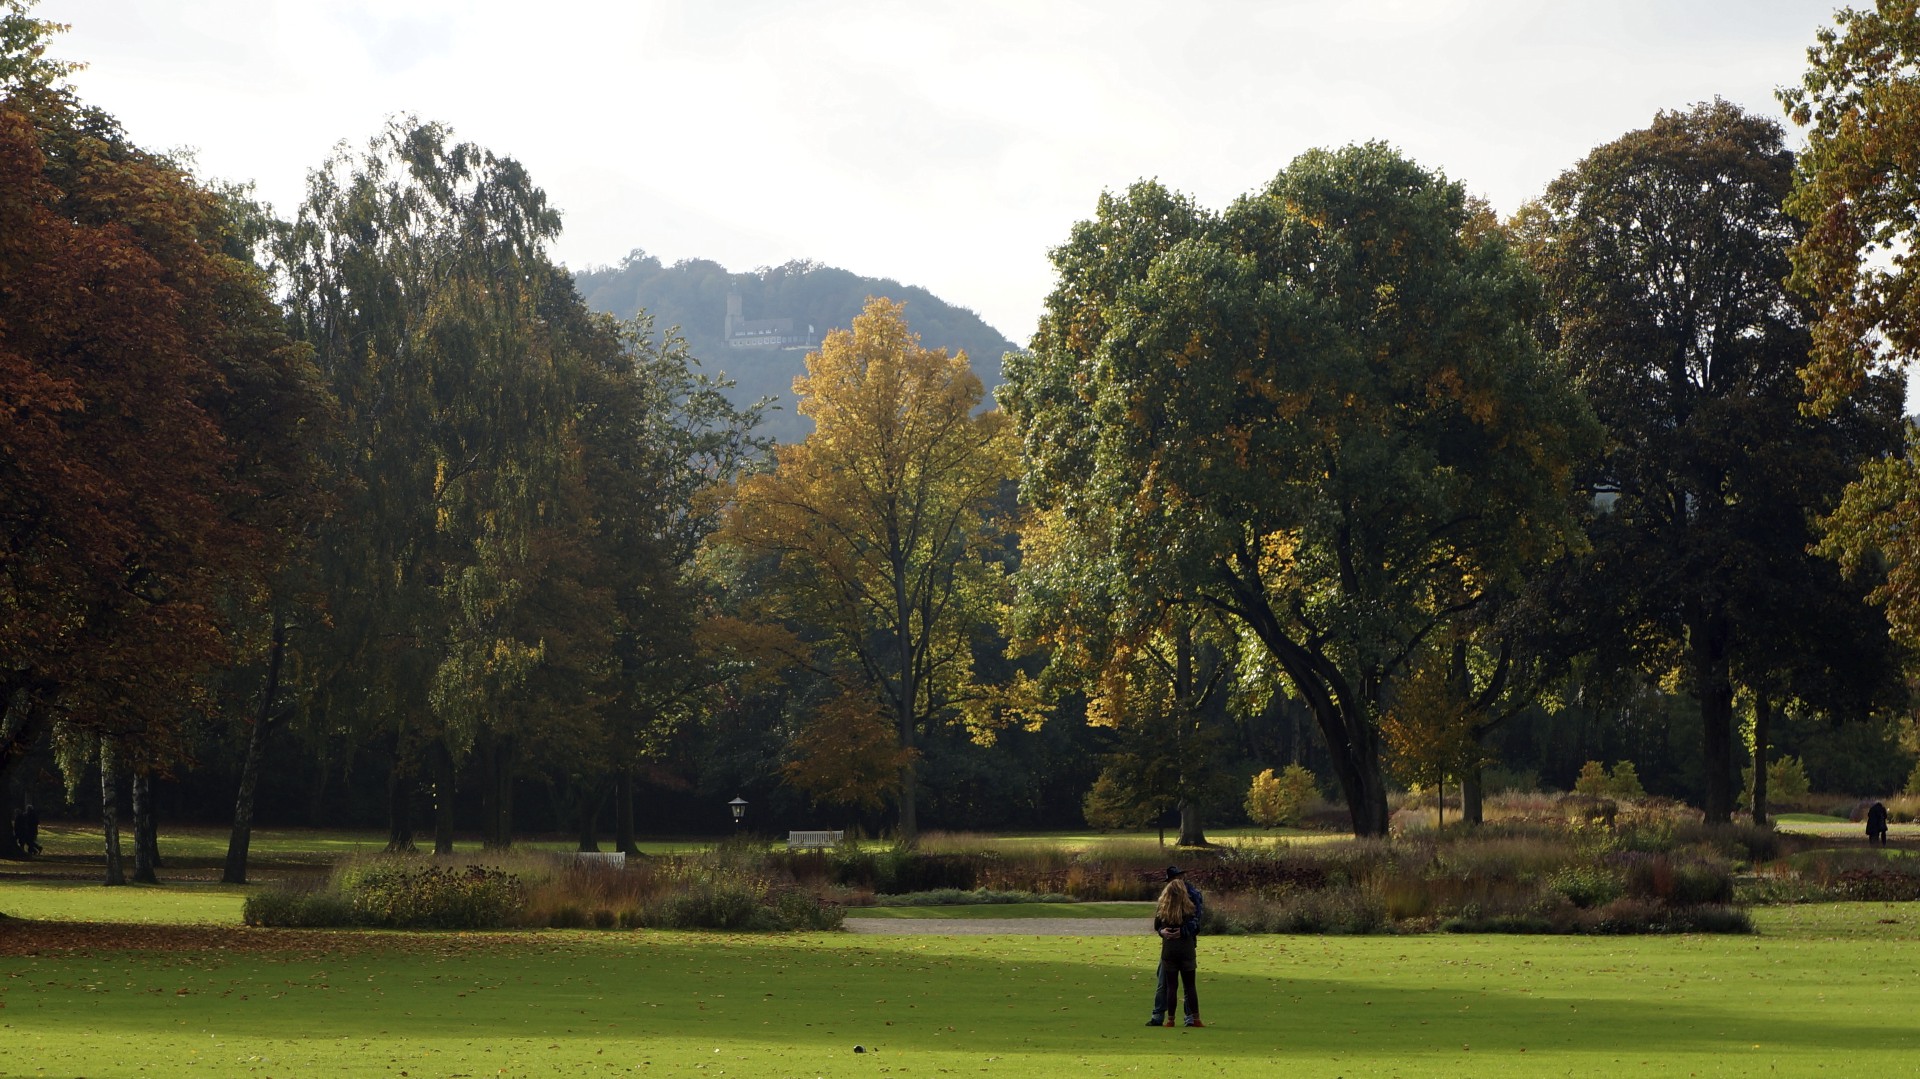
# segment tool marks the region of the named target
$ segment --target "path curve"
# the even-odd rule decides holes
[[[1089,936],[1120,936],[1145,935],[1151,932],[1150,923],[1129,918],[1013,918],[999,919],[869,918],[847,917],[843,923],[848,932],[866,934]]]

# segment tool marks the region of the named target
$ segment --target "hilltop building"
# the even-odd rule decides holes
[[[737,292],[729,292],[723,337],[726,347],[730,349],[763,349],[814,348],[813,328],[810,324],[803,333],[796,329],[795,320],[788,318],[748,320],[742,316],[741,298]]]

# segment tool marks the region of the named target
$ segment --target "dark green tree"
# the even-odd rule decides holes
[[[1134,633],[1182,604],[1220,611],[1262,648],[1270,673],[1314,710],[1357,835],[1384,835],[1388,823],[1377,718],[1416,650],[1578,536],[1570,495],[1573,465],[1592,421],[1567,376],[1538,352],[1527,328],[1538,307],[1537,288],[1489,216],[1452,183],[1375,144],[1304,154],[1265,188],[1213,215],[1149,182],[1101,199],[1096,219],[1079,224],[1053,258],[1060,277],[1029,353],[1010,356],[1002,401],[1021,426],[1029,466],[1023,497],[1072,523],[1060,572],[1108,584],[1109,620]]]
[[[1734,700],[1743,678],[1764,695],[1783,693],[1765,672],[1789,672],[1775,644],[1786,639],[1803,658],[1817,650],[1808,643],[1859,621],[1844,613],[1859,597],[1808,553],[1813,516],[1828,511],[1862,459],[1887,450],[1896,434],[1901,385],[1898,377],[1873,376],[1821,420],[1802,414],[1798,371],[1811,344],[1804,311],[1784,289],[1796,224],[1781,208],[1794,170],[1778,124],[1718,101],[1658,115],[1652,125],[1597,149],[1550,185],[1543,199],[1524,210],[1516,226],[1553,302],[1548,333],[1558,356],[1581,380],[1608,437],[1588,476],[1599,513],[1590,530],[1594,550],[1585,583],[1575,591],[1602,651],[1601,671],[1636,667],[1655,679],[1678,673],[1698,703],[1703,730],[1704,806],[1708,821],[1729,821],[1736,787]]]
[[[585,663],[611,619],[606,593],[589,582],[592,561],[580,540],[587,508],[573,423],[582,334],[605,331],[554,319],[579,304],[565,275],[544,254],[560,218],[518,163],[453,139],[445,127],[395,120],[358,156],[344,151],[311,175],[301,214],[280,245],[293,324],[314,351],[340,402],[341,434],[333,463],[342,483],[341,508],[316,544],[334,635],[331,661],[318,690],[329,724],[387,747],[392,848],[410,848],[415,783],[435,753],[458,758],[477,746],[488,772],[489,839],[507,841],[512,776],[527,740],[555,752],[592,751],[594,696],[587,677],[557,669]]]

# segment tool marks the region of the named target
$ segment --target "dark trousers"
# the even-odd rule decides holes
[[[1182,966],[1173,961],[1163,959],[1156,972],[1156,988],[1153,1014],[1157,1016],[1170,1016],[1174,1014],[1178,996],[1179,983],[1184,983],[1185,999],[1185,1016],[1194,1017],[1198,1015],[1196,988],[1196,970],[1191,966]]]

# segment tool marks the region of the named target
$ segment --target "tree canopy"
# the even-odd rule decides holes
[[[236,612],[248,610],[307,510],[313,447],[328,408],[306,351],[290,340],[250,253],[247,211],[238,197],[200,185],[174,161],[135,146],[112,118],[77,101],[57,80],[70,66],[45,59],[44,37],[57,27],[25,17],[25,6],[9,2],[0,17],[0,401],[0,651],[0,707],[7,715],[0,771],[51,729],[71,774],[97,755],[108,794],[127,770],[140,782],[191,760],[189,726],[211,671],[226,660]],[[109,854],[119,854],[109,820]]]
[[[1900,367],[1920,353],[1920,266],[1920,173],[1910,149],[1920,142],[1920,7],[1911,0],[1879,0],[1872,10],[1844,8],[1835,14],[1835,26],[1820,30],[1800,84],[1779,92],[1793,122],[1807,128],[1807,143],[1786,208],[1806,225],[1792,252],[1792,285],[1819,304],[1813,330],[1814,350],[1803,374],[1818,406],[1834,407],[1875,371]]]
[[[1150,182],[1101,199],[1096,219],[1079,224],[1053,257],[1060,276],[1029,355],[1011,358],[1003,400],[1020,425],[1029,464],[1024,497],[1076,523],[1055,571],[1073,580],[1055,594],[1101,596],[1107,620],[1135,633],[1173,605],[1199,603],[1228,615],[1264,648],[1273,677],[1313,708],[1358,835],[1383,835],[1387,822],[1377,720],[1416,649],[1539,560],[1579,539],[1570,491],[1576,450],[1590,438],[1591,419],[1569,379],[1537,350],[1528,331],[1538,293],[1494,222],[1453,184],[1376,143],[1302,155],[1270,184],[1216,216]]]
[[[1589,472],[1589,485],[1607,509],[1592,527],[1594,556],[1582,603],[1602,650],[1658,678],[1678,672],[1700,704],[1706,765],[1705,808],[1710,820],[1727,821],[1735,802],[1734,699],[1739,685],[1785,694],[1770,681],[1821,653],[1814,641],[1839,636],[1855,642],[1855,654],[1872,654],[1871,626],[1846,620],[1847,588],[1830,566],[1807,554],[1813,515],[1827,511],[1861,460],[1886,448],[1896,432],[1900,379],[1875,376],[1825,420],[1803,416],[1796,370],[1806,361],[1809,339],[1804,312],[1785,291],[1788,254],[1798,231],[1782,207],[1794,170],[1778,124],[1719,101],[1657,116],[1652,125],[1601,147],[1551,184],[1543,200],[1522,213],[1520,229],[1553,301],[1551,331],[1559,357],[1578,374],[1609,437]],[[1808,643],[1793,657],[1757,649],[1805,631]],[[1832,603],[1790,602],[1788,591],[1839,594]],[[1834,612],[1816,631],[1808,618],[1817,611]],[[1771,613],[1788,609],[1800,625],[1787,625]]]
[[[911,838],[917,831],[914,749],[917,734],[931,725],[983,719],[986,694],[974,679],[973,638],[978,625],[992,618],[1001,571],[996,559],[999,495],[1013,475],[1012,446],[999,412],[975,413],[983,392],[964,355],[920,347],[897,302],[874,298],[849,330],[833,330],[793,385],[802,412],[816,423],[806,440],[777,448],[773,470],[744,480],[721,541],[776,561],[778,582],[765,613],[790,622],[823,645],[842,690],[820,721],[842,728],[831,737],[805,738],[796,749],[822,766],[793,773],[804,783],[818,772],[818,789],[857,803],[832,752],[859,746],[879,753],[879,740],[849,733],[884,720],[897,736],[883,764],[892,764],[901,835]],[[874,779],[888,771],[871,762],[858,773]]]

